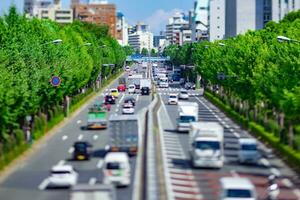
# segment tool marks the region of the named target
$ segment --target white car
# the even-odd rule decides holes
[[[224,177],[220,179],[221,187],[220,196],[220,200],[256,200],[257,196],[256,195],[255,187],[254,186],[249,179],[245,178],[235,177]]]
[[[126,66],[125,69],[126,72],[129,72],[130,71],[130,67],[128,66]]]
[[[131,93],[135,93],[135,89],[136,89],[135,85],[129,85],[128,88],[128,93],[130,94]]]
[[[48,187],[70,187],[76,185],[78,178],[78,174],[73,168],[71,165],[55,165],[57,166],[53,166],[51,170],[51,174],[48,178],[49,184],[48,182]]]
[[[122,113],[125,114],[134,114],[134,108],[132,104],[130,103],[125,103],[123,106]]]
[[[179,99],[188,100],[189,99],[189,95],[187,91],[185,90],[181,90],[179,94]]]
[[[114,184],[118,186],[126,186],[130,185],[131,181],[131,171],[128,154],[124,152],[111,152],[106,155],[104,159],[104,163],[103,168],[104,179],[103,180],[104,184]]]
[[[177,105],[178,103],[178,95],[176,94],[171,94],[169,95],[168,104],[173,105]]]

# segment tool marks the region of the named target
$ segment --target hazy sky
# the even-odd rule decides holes
[[[156,33],[163,29],[169,18],[174,12],[179,11],[187,11],[192,9],[193,7],[194,0],[109,0],[110,3],[115,3],[117,7],[117,10],[123,13],[130,24],[135,24],[138,20],[144,22],[150,25],[151,30]],[[23,2],[25,0],[0,0],[0,13],[6,12],[10,4],[15,3],[20,11],[22,10]],[[64,8],[68,8],[71,0],[61,0]],[[88,0],[82,0],[82,2],[86,2]]]

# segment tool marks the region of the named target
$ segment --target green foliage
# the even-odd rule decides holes
[[[120,46],[116,40],[110,37],[107,27],[93,24],[82,23],[77,21],[71,24],[62,26],[54,22],[48,20],[28,19],[17,14],[16,8],[12,7],[8,15],[0,17],[0,116],[0,140],[4,142],[6,135],[11,134],[12,130],[19,128],[26,115],[34,115],[39,112],[48,113],[47,117],[40,114],[35,117],[35,128],[38,132],[43,133],[47,118],[54,119],[61,111],[57,105],[62,105],[65,96],[76,97],[80,89],[89,87],[95,82],[102,68],[102,64],[115,64],[117,69],[122,67],[123,63],[126,58],[126,52],[124,48]],[[54,75],[60,76],[62,81],[60,87],[53,87],[49,82],[50,78]],[[109,76],[112,70],[107,68],[102,75]],[[53,44],[52,41],[58,39],[62,39],[62,44]],[[90,46],[84,45],[91,42]]]
[[[202,76],[202,81],[210,85],[215,85],[222,86],[223,90],[240,100],[250,105],[243,111],[248,118],[248,113],[263,102],[267,107],[263,108],[265,111],[270,109],[277,113],[284,113],[285,119],[285,129],[288,130],[289,123],[293,125],[300,124],[300,47],[299,43],[287,42],[279,43],[276,36],[283,35],[296,40],[300,41],[300,11],[289,13],[280,23],[269,22],[263,30],[255,31],[250,31],[243,35],[239,35],[233,38],[229,38],[223,41],[208,42],[204,42],[192,44],[187,44],[182,46],[172,45],[165,49],[164,54],[170,56],[172,62],[176,65],[188,65],[192,63],[196,64],[196,71]],[[275,132],[279,132],[279,128],[272,124],[268,123],[266,127]],[[223,72],[226,76],[225,80],[218,80],[218,74]],[[220,42],[226,45],[220,46]]]
[[[144,48],[141,50],[141,54],[145,56],[148,56],[149,52],[148,53],[148,49]]]

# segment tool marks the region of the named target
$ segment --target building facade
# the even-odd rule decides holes
[[[210,0],[209,13],[209,27],[208,25],[209,31],[209,41],[211,41],[220,40],[225,38],[225,0]]]
[[[30,17],[38,17],[39,11],[41,9],[46,9],[52,6],[53,4],[54,3],[50,0],[24,0],[24,13],[28,15]],[[60,2],[56,2],[59,4],[60,4]]]
[[[181,31],[186,30],[190,30],[189,25],[189,20],[186,20],[185,15],[181,13],[177,13],[169,19],[169,23],[166,26],[166,30],[165,32],[166,36],[166,40],[167,40],[169,44],[180,44],[185,42],[186,41],[181,41],[182,37],[181,36]]]
[[[120,12],[117,13],[116,31],[116,38],[118,41],[120,45],[124,46],[128,45],[128,24],[125,19],[124,15]]]
[[[192,40],[196,42],[198,41],[207,40],[208,40],[209,28],[208,30],[209,24],[209,0],[198,0],[194,2],[194,7],[192,23],[191,27],[192,31]]]
[[[153,49],[153,34],[151,32],[145,31],[146,32],[140,31],[138,31],[134,33],[129,35],[128,40],[129,45],[140,52],[141,52],[142,49],[145,48],[150,52],[151,49]]]
[[[93,0],[95,1],[91,1],[87,4],[73,4],[73,8],[74,18],[84,22],[100,24],[106,25],[109,27],[109,31],[111,35],[115,38],[117,37],[116,22],[117,18],[116,17],[116,7],[114,4],[110,4],[106,1],[99,1]]]
[[[52,6],[48,8],[43,8],[38,10],[38,18],[43,19],[49,19],[57,22],[61,24],[65,24],[72,23],[73,21],[73,13],[72,9],[64,9],[58,8],[54,6]]]

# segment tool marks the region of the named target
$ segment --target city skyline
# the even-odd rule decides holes
[[[165,26],[168,22],[168,19],[176,12],[186,12],[193,7],[194,0],[185,0],[187,1],[179,0],[166,0],[162,1],[156,0],[146,0],[142,3],[138,0],[110,0],[107,2],[116,4],[117,10],[121,12],[125,15],[126,20],[132,25],[136,24],[138,22],[143,22],[150,25],[150,29],[154,34],[158,34],[162,29],[163,31]],[[24,0],[3,0],[0,10],[0,14],[3,15],[5,10],[7,12],[9,6],[14,2],[20,12],[23,8],[23,4]],[[68,8],[70,4],[71,0],[61,0],[63,8]],[[80,0],[84,3],[88,1],[85,0]]]

